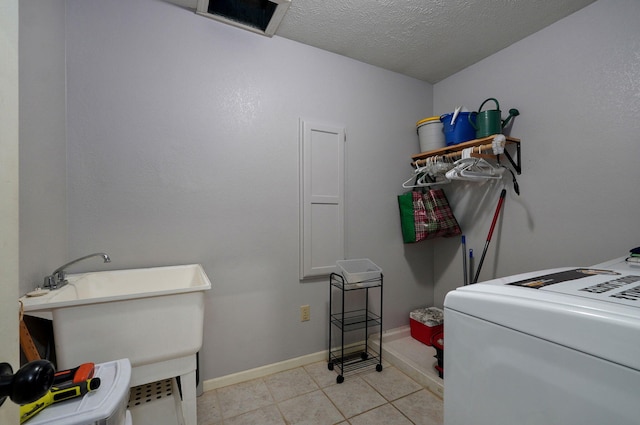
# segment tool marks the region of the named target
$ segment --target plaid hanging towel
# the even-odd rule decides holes
[[[460,235],[462,233],[458,223],[454,216],[443,189],[431,189],[425,192],[417,191],[408,192],[398,197],[401,215],[401,221],[404,243],[410,243],[437,237],[448,237]],[[409,208],[409,198],[411,203]]]
[[[458,223],[451,209],[443,189],[430,189],[421,195],[422,203],[417,206],[423,206],[425,219],[423,223],[416,218],[416,239],[423,236],[423,239],[429,239],[437,237],[450,237],[460,235],[462,233]],[[418,215],[423,216],[422,212]]]

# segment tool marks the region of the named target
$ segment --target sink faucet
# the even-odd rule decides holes
[[[53,271],[51,275],[45,277],[43,287],[50,289],[58,289],[62,287],[68,283],[66,279],[66,269],[70,266],[86,259],[98,256],[102,257],[105,263],[111,262],[110,257],[105,253],[96,253],[87,255],[74,260],[60,267]]]

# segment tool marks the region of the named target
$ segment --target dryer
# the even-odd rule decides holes
[[[444,425],[521,425],[532,424],[584,425],[595,424],[638,425],[640,417],[640,264],[629,263],[621,258],[590,267],[568,267],[523,274],[462,287],[448,293],[445,299],[445,326]]]

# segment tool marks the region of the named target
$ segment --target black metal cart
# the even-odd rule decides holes
[[[374,365],[378,372],[382,372],[382,361],[381,357],[382,345],[382,316],[383,294],[383,277],[382,272],[377,278],[349,284],[342,275],[331,272],[329,290],[329,348],[328,369],[333,370],[337,367],[339,371],[336,381],[342,383],[347,372]],[[361,291],[365,291],[364,307],[352,310],[347,310],[344,295],[351,291]],[[369,290],[380,290],[379,314],[373,313],[370,309]],[[345,334],[356,330],[364,330],[364,341],[360,340],[345,345]],[[379,327],[379,351],[375,350],[369,343],[370,328]],[[339,292],[341,302],[339,306],[334,304],[334,292]],[[333,332],[334,326],[337,330],[337,334]]]

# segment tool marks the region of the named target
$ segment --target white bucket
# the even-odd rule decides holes
[[[419,138],[420,152],[424,152],[442,148],[446,146],[442,122],[440,121],[440,117],[429,117],[417,122],[417,131]]]

